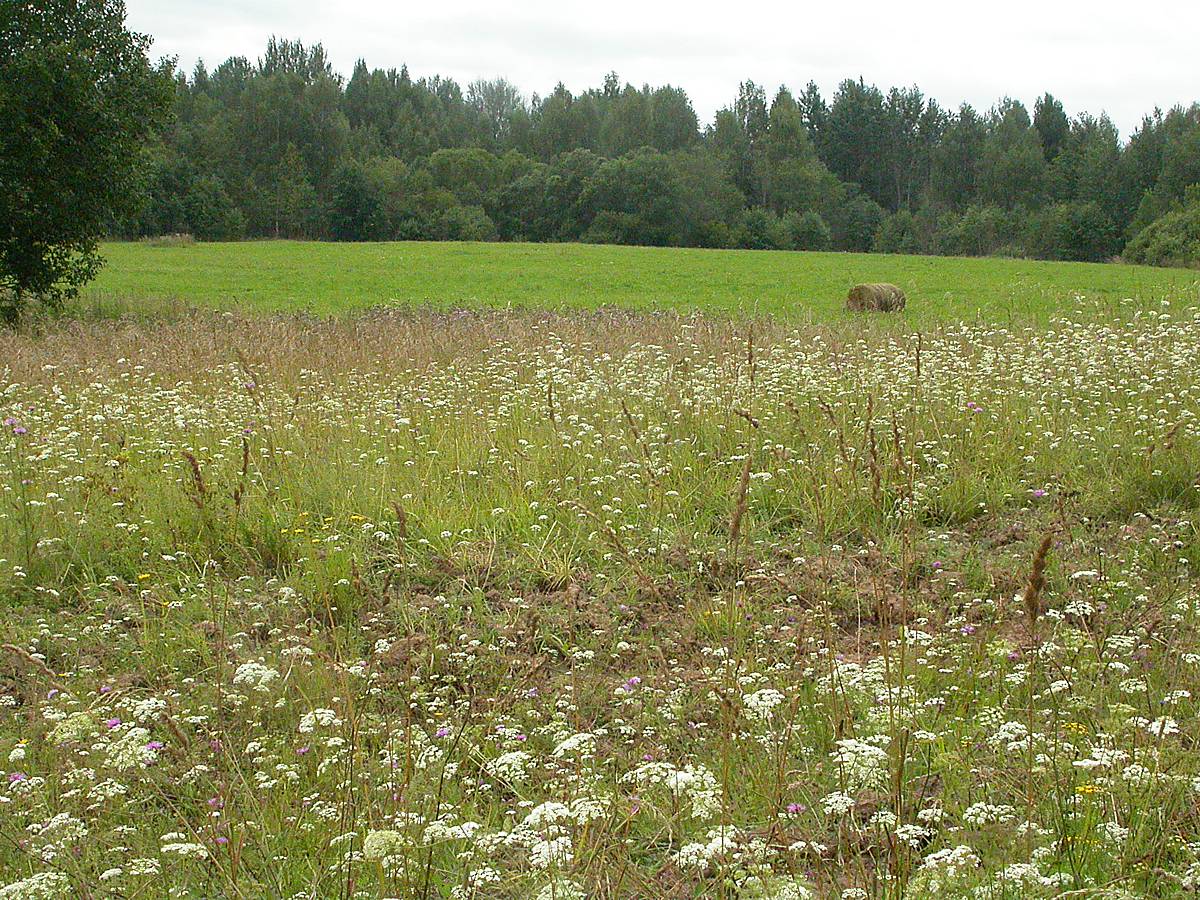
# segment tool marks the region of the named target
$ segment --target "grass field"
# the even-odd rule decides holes
[[[93,295],[155,299],[263,311],[303,310],[325,315],[387,304],[408,307],[495,307],[585,309],[614,305],[627,308],[783,315],[829,322],[840,318],[847,289],[858,281],[892,281],[906,290],[910,300],[909,321],[1036,321],[1070,305],[1073,294],[1112,300],[1134,297],[1150,299],[1196,297],[1199,278],[1197,272],[1122,265],[833,253],[797,253],[620,247],[576,244],[542,245],[425,243],[343,244],[286,241],[156,247],[143,244],[109,244],[102,247],[108,263],[95,284]]]
[[[1200,887],[1200,322],[1192,273],[990,261],[551,247],[260,244],[168,249],[115,244],[101,290],[174,296],[200,308],[237,295],[240,311],[61,319],[0,335],[0,597],[0,897],[493,900],[963,900],[1188,898]],[[916,308],[904,317],[851,318],[839,310],[847,281],[889,277],[908,287]],[[332,317],[263,314],[270,309],[350,310],[395,295],[406,307]],[[750,312],[755,295],[760,316],[640,314],[614,304]],[[762,316],[802,295],[813,298],[812,316]],[[535,308],[445,312],[466,302]]]

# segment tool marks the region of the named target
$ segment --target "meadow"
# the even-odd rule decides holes
[[[761,898],[863,898],[1189,897],[1200,888],[1200,529],[1200,319],[1187,272],[875,257],[871,276],[901,279],[905,266],[931,265],[902,316],[852,318],[838,311],[846,257],[553,248],[523,281],[520,248],[446,247],[480,265],[383,273],[318,277],[323,252],[350,260],[435,253],[429,246],[339,247],[274,244],[248,249],[117,247],[99,288],[224,303],[207,285],[248,283],[243,268],[260,259],[256,294],[238,294],[238,309],[66,320],[3,335],[0,507],[0,898]],[[267,313],[295,291],[326,311],[394,291],[401,306],[334,317]],[[278,255],[314,255],[290,282],[264,261]],[[809,259],[804,291],[779,283],[793,259]],[[588,256],[627,263],[588,287]],[[658,307],[678,287],[684,311],[628,311],[607,302]],[[528,309],[541,293],[590,310]],[[801,295],[813,296],[812,315],[776,316]],[[427,296],[473,309],[409,309]],[[952,312],[933,306],[939,290],[956,298]]]
[[[155,313],[182,304],[251,311],[296,312],[329,315],[378,307],[455,309],[460,308],[592,309],[613,306],[629,309],[747,315],[777,315],[819,322],[844,320],[843,305],[848,288],[857,282],[888,281],[903,287],[913,304],[906,318],[919,324],[974,320],[1009,323],[1044,322],[1077,294],[1111,303],[1130,297],[1196,299],[1200,276],[1196,271],[1104,264],[866,254],[692,249],[562,244],[431,243],[415,242],[346,244],[319,242],[276,241],[155,246],[147,243],[112,243],[101,247],[108,263],[89,292],[88,304],[125,311],[147,308]]]

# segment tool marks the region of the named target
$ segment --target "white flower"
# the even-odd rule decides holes
[[[588,900],[588,896],[584,889],[577,882],[567,879],[557,879],[542,887],[533,900]]]
[[[333,710],[325,708],[316,708],[303,716],[298,725],[298,731],[302,733],[313,733],[318,727],[327,728],[337,728],[341,726],[341,721]]]
[[[773,717],[775,708],[784,703],[785,697],[780,691],[770,688],[765,688],[748,694],[743,695],[742,699],[747,717],[755,721],[764,722],[770,721]]]
[[[557,744],[551,755],[556,758],[572,755],[578,755],[582,760],[594,756],[596,748],[596,736],[588,731],[571,735]]]
[[[855,798],[850,795],[843,792],[833,792],[822,799],[822,805],[826,814],[840,816],[844,815],[854,809],[856,802]]]
[[[97,724],[92,715],[86,712],[76,712],[57,723],[49,736],[50,741],[56,745],[62,745],[70,743],[80,743],[86,740],[98,731]]]
[[[107,764],[119,771],[125,771],[146,766],[157,760],[157,752],[148,746],[150,733],[146,728],[134,727],[128,729],[116,740],[109,745],[106,752]]]
[[[831,754],[844,777],[847,787],[852,791],[859,791],[872,787],[880,786],[886,779],[888,772],[888,754],[884,748],[865,741],[854,739],[843,739],[836,742],[836,748]]]
[[[362,850],[364,858],[374,860],[397,855],[403,852],[409,843],[404,835],[394,830],[374,830],[367,833],[363,841]]]
[[[532,762],[532,756],[524,751],[518,750],[504,753],[494,759],[487,761],[483,766],[484,771],[490,776],[512,782],[523,782],[528,776],[528,769]]]
[[[209,854],[207,849],[203,845],[192,842],[173,842],[162,845],[160,852],[167,855],[174,855],[201,860],[207,858]]]
[[[65,874],[54,871],[38,872],[28,878],[0,887],[0,900],[50,900],[72,896],[70,879]]]
[[[970,825],[978,827],[990,824],[1003,824],[1013,820],[1015,812],[1011,806],[1005,805],[995,805],[984,802],[978,802],[967,808],[962,815],[963,821]]]
[[[529,861],[532,868],[541,869],[566,866],[573,858],[573,844],[571,838],[564,834],[547,840],[539,841],[532,846],[529,851]]]
[[[263,693],[269,692],[273,683],[279,679],[280,675],[278,671],[260,662],[250,661],[239,665],[233,676],[233,685]]]

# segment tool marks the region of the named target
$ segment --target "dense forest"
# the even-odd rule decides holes
[[[257,63],[235,56],[213,69],[176,74],[173,122],[156,140],[141,214],[113,223],[112,232],[127,237],[186,232],[208,240],[269,237],[371,240],[429,239],[575,241],[679,246],[857,250],[1098,260],[1117,256],[1154,263],[1189,263],[1200,254],[1200,105],[1150,113],[1126,142],[1105,115],[1070,117],[1048,92],[1030,110],[1006,98],[987,111],[945,109],[915,87],[882,90],[861,80],[845,80],[828,100],[812,82],[798,95],[781,86],[772,96],[754,82],[743,82],[734,101],[704,127],[681,88],[622,85],[616,74],[577,96],[560,84],[548,96],[527,98],[505,79],[459,84],[437,76],[414,80],[406,69],[371,70],[360,60],[348,81],[333,71],[322,47],[273,39]]]

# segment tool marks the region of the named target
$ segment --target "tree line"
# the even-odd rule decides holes
[[[988,111],[946,109],[914,87],[887,90],[848,78],[829,99],[811,82],[799,93],[743,82],[734,100],[702,126],[686,93],[676,86],[636,87],[610,73],[601,86],[575,95],[561,84],[545,97],[527,97],[503,78],[460,85],[439,76],[414,79],[406,69],[370,69],[360,60],[348,80],[334,72],[322,47],[273,38],[258,61],[233,56],[211,71],[175,72],[173,118],[156,139],[140,212],[112,221],[110,231],[128,237],[186,232],[207,240],[258,238],[578,241],[676,246],[846,250],[1102,260],[1121,255],[1140,261],[1184,264],[1200,254],[1200,105],[1150,113],[1126,142],[1106,115],[1068,117],[1061,102],[1047,92],[1030,111],[1019,101],[1005,98]]]

